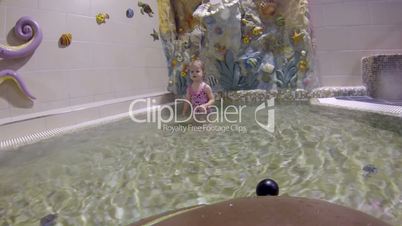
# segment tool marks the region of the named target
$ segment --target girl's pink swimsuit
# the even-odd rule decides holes
[[[206,85],[207,84],[203,82],[201,85],[201,87],[198,93],[192,89],[191,85],[187,88],[187,92],[190,94],[190,98],[193,110],[195,109],[195,107],[208,103],[209,99],[205,89]],[[197,112],[201,112],[202,110],[201,108],[197,108],[196,111]],[[208,111],[209,113],[209,108]]]

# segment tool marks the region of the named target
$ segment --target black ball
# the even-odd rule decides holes
[[[279,192],[279,187],[277,183],[274,180],[270,179],[265,179],[261,181],[257,184],[256,191],[257,196],[278,196]]]

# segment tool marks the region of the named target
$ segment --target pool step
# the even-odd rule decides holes
[[[313,105],[345,109],[365,112],[391,116],[395,117],[402,118],[402,106],[391,105],[387,104],[372,103],[360,101],[352,100],[348,100],[338,99],[334,97],[328,98],[319,98],[313,99],[309,102]]]

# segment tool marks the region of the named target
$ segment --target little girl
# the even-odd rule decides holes
[[[192,106],[192,110],[197,113],[208,113],[208,109],[214,102],[214,98],[211,87],[203,81],[204,77],[204,63],[200,60],[195,60],[190,64],[189,69],[190,74],[192,82],[190,86],[187,89],[186,99],[190,102]],[[187,113],[189,107],[187,103],[185,103],[183,109],[183,116]]]

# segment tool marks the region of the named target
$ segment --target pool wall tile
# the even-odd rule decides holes
[[[44,131],[46,130],[45,121],[44,119],[33,119],[35,120],[31,120],[20,122],[22,123],[14,124],[4,125],[0,127],[0,136],[1,140],[3,140],[15,138],[21,136],[21,133],[23,130],[24,134],[31,134],[39,132]]]
[[[322,83],[325,84],[331,84],[331,86],[345,86],[345,84],[347,84],[351,86],[357,86],[362,84],[362,80],[361,75],[329,75],[331,76],[326,76],[321,78]]]
[[[6,33],[5,34],[5,30],[4,23],[0,23],[0,41],[2,41],[2,44]],[[6,16],[5,11],[5,7],[4,7],[0,5],[0,21],[5,21]]]
[[[93,96],[83,96],[81,97],[76,97],[74,98],[70,97],[69,100],[69,105],[74,106],[81,105],[92,102],[93,100]]]
[[[3,109],[5,108],[1,109],[0,110],[0,117],[5,118],[11,117],[10,116],[10,112],[8,108]]]
[[[9,106],[10,107],[8,102],[5,99],[1,98],[0,99],[0,110],[9,110]],[[7,93],[8,86],[3,86],[5,85],[1,86],[0,87],[0,93]]]
[[[368,3],[370,8],[370,13],[372,16],[371,20],[373,24],[383,25],[396,24],[394,25],[401,24],[402,24],[402,16],[400,15],[402,11],[402,2],[400,1],[383,1],[379,2],[373,1],[375,2],[370,2]]]
[[[368,13],[369,7],[367,2],[361,1],[363,2],[344,2],[341,4],[328,4],[323,7],[323,15],[325,15],[323,25],[326,26],[331,26],[354,25],[362,25],[370,23],[370,18]]]
[[[16,7],[27,8],[37,8],[38,6],[38,0],[4,0],[0,1],[0,6]]]
[[[68,92],[65,79],[65,71],[31,71],[22,73],[21,72],[21,77],[25,82],[29,90],[37,99],[32,103],[34,108],[38,103],[44,103],[52,101],[64,100],[68,99]],[[40,82],[42,80],[46,80],[46,83]],[[51,91],[52,95],[49,95]]]
[[[128,113],[132,100],[120,101],[122,102],[108,103],[109,101],[94,103],[99,105],[97,106],[91,106],[87,104],[80,105],[76,107],[81,110],[64,109],[64,113],[60,114],[53,110],[48,111],[46,116],[37,114],[35,118],[25,121],[24,120],[24,115],[19,117],[20,121],[15,123],[5,124],[0,127],[0,151],[7,150],[11,150],[20,146],[32,143],[55,136],[56,135],[67,133],[80,129],[117,120],[124,118],[128,118]],[[147,109],[148,107],[166,103],[171,103],[174,99],[174,95],[161,93],[151,97],[156,102],[148,103],[140,102],[132,106],[131,110],[133,110],[138,113]],[[0,114],[5,117],[9,116],[6,111],[0,110]],[[53,102],[56,108],[64,103]],[[29,126],[28,130],[23,129],[25,126]],[[4,119],[0,121],[0,122],[0,123],[4,123]],[[132,98],[141,98],[140,96]]]
[[[0,39],[1,43],[14,46],[23,43],[13,35],[13,28],[17,20],[23,16],[29,16],[38,22],[43,31],[43,41],[33,55],[22,59],[8,60],[0,60],[0,69],[11,69],[19,72],[31,93],[38,98],[29,104],[18,92],[12,84],[1,84],[6,87],[0,89],[0,110],[11,113],[0,115],[0,121],[5,118],[34,114],[39,114],[44,110],[54,110],[72,107],[78,104],[90,104],[99,101],[113,100],[138,95],[146,96],[155,93],[165,92],[167,85],[167,69],[161,69],[167,67],[160,41],[154,41],[150,35],[154,30],[158,30],[157,2],[148,0],[143,2],[150,4],[155,13],[153,17],[141,14],[136,0],[74,0],[70,1],[52,0],[1,0],[0,5]],[[60,47],[58,41],[62,33],[72,33],[72,42],[70,46],[64,48]],[[96,14],[101,12],[109,13],[110,17],[104,24],[96,24]],[[125,17],[127,8],[132,8],[136,15],[132,18]],[[13,89],[10,95],[7,89]],[[94,118],[99,116],[94,113]]]
[[[357,78],[362,57],[379,54],[402,53],[402,15],[400,12],[402,8],[402,2],[393,0],[355,0],[351,1],[343,0],[315,0],[310,2],[310,6],[311,20],[313,32],[313,42],[315,43],[317,58],[315,69],[320,78],[320,82],[322,86],[339,86],[362,85],[362,81]]]
[[[143,2],[150,4],[155,13],[153,17],[141,14],[135,0],[74,0],[70,1],[52,0],[1,0],[0,5],[0,43],[12,45],[22,44],[12,33],[16,21],[22,16],[30,16],[38,21],[43,30],[44,36],[42,44],[32,56],[23,59],[11,60],[0,60],[0,67],[16,70],[20,73],[28,88],[37,99],[31,104],[21,96],[12,84],[2,84],[7,88],[0,88],[0,110],[9,112],[9,117],[17,117],[47,110],[72,107],[78,104],[89,104],[102,100],[129,97],[135,95],[143,95],[166,91],[168,81],[166,63],[160,41],[154,41],[150,35],[154,29],[158,30],[157,2],[149,0]],[[341,86],[362,85],[360,66],[361,58],[373,54],[385,54],[402,52],[402,16],[399,12],[402,6],[402,2],[393,0],[355,0],[351,1],[341,0],[310,0],[313,36],[317,61],[315,65],[322,86]],[[59,48],[58,41],[60,34],[70,32],[73,36],[72,44],[66,48]],[[103,24],[98,25],[94,18],[98,12],[107,12],[111,17]],[[128,7],[135,11],[134,18],[126,18],[125,13]],[[0,114],[0,120],[5,119]]]
[[[350,43],[350,29],[347,27],[333,27],[327,26],[329,27],[321,27],[316,29],[315,32],[317,50],[319,51],[328,50],[347,50],[351,48]]]
[[[58,11],[77,14],[80,15],[85,15],[89,16],[90,14],[90,7],[91,1],[89,0],[73,0],[65,1],[45,0],[38,0],[38,8],[43,10],[47,10]]]
[[[62,33],[65,32],[66,24],[66,14],[62,12],[49,11],[43,10],[39,10],[35,8],[19,8],[9,7],[6,10],[5,30],[9,34],[11,30],[11,33],[13,36],[13,29],[15,25],[19,18],[25,16],[29,16],[36,20],[41,28],[43,33],[43,37],[44,37],[43,41],[49,40],[56,41],[56,47],[57,45],[57,41]],[[15,37],[9,40],[13,42],[20,42],[18,39],[17,41]],[[13,45],[13,43],[8,44]],[[42,48],[40,46],[38,49]],[[46,57],[51,57],[51,55]]]
[[[95,109],[89,109],[82,111],[72,112],[61,115],[57,115],[50,117],[45,118],[44,120],[46,125],[46,129],[49,130],[60,127],[63,127],[72,125],[77,124],[99,118],[99,111],[96,107]]]

